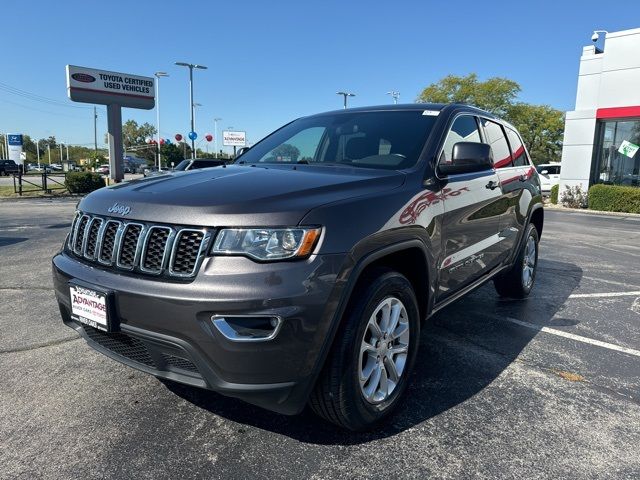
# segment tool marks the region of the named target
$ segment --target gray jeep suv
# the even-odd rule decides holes
[[[419,344],[421,321],[490,279],[501,296],[526,297],[534,284],[543,216],[539,179],[518,132],[510,125],[481,110],[463,105],[410,104],[343,110],[301,118],[282,127],[241,155],[233,165],[167,175],[102,188],[81,200],[66,243],[53,260],[55,291],[64,323],[76,330],[94,349],[121,362],[161,378],[217,391],[284,414],[298,414],[306,405],[331,422],[353,430],[366,428],[391,413],[405,391]]]

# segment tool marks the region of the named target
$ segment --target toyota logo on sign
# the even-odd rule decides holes
[[[70,76],[75,80],[81,82],[87,83],[91,83],[96,81],[96,78],[91,75],[83,73],[75,73]]]

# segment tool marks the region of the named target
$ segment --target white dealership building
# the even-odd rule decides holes
[[[566,113],[560,184],[561,191],[565,185],[573,186],[579,184],[585,189],[595,183],[640,186],[640,153],[637,148],[640,144],[640,28],[616,32],[599,32],[605,34],[604,45],[601,49],[594,45],[584,46],[580,60],[575,109]]]

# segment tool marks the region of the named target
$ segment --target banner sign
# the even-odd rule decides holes
[[[86,103],[110,105],[115,104],[124,107],[147,109],[153,109],[155,105],[155,89],[154,78],[82,67],[67,64],[66,69],[68,97],[73,101]]]
[[[242,147],[246,146],[246,132],[242,131],[223,131],[223,146],[238,146]]]

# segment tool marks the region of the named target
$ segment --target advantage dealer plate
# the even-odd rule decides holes
[[[111,331],[109,315],[109,294],[74,284],[69,284],[71,304],[72,310],[71,315],[72,319],[103,331]]]

